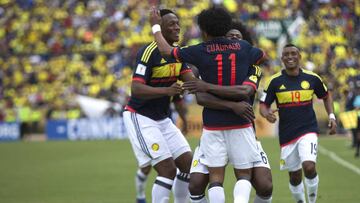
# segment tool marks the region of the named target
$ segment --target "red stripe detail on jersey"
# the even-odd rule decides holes
[[[176,61],[180,62],[180,59],[178,53],[179,50],[178,49],[180,48],[176,47],[172,49],[172,53],[173,57],[177,60]]]
[[[221,86],[223,82],[222,83],[223,77],[223,70],[222,72],[223,68],[222,55],[220,54],[218,54],[215,59],[217,61],[218,75],[218,85],[220,85]]]
[[[266,57],[266,55],[264,51],[262,51],[263,54],[261,58],[257,60],[255,64],[258,65],[262,63]]]
[[[186,69],[180,72],[181,75],[188,72],[192,72],[192,70],[190,69]]]
[[[157,79],[153,79],[149,82],[154,83],[161,83],[164,82],[162,83],[168,82],[172,82],[177,81],[177,77],[171,77],[169,78],[165,78]]]
[[[135,77],[131,80],[133,81],[137,81],[142,83],[145,84],[146,82],[143,78],[137,77]]]
[[[254,88],[255,92],[257,89],[257,88],[256,84],[255,84],[251,82],[246,81],[242,83],[244,84],[242,85],[248,85]]]
[[[303,106],[308,105],[312,103],[312,101],[308,101],[308,102],[295,103],[283,104],[279,104],[278,107],[288,107]]]
[[[229,57],[229,58],[231,61],[231,76],[230,85],[235,85],[236,81],[236,69],[235,65],[236,63],[235,58],[236,60],[235,55],[235,53],[231,53]]]
[[[230,126],[216,127],[204,126],[203,128],[207,130],[224,130],[239,129],[246,128],[252,126],[252,123],[247,123],[249,124],[240,125]]]
[[[284,147],[293,143],[294,143],[301,138],[309,134],[316,134],[317,136],[319,135],[315,132],[308,132],[308,133],[301,135],[294,139],[286,143],[280,145],[280,147]]]
[[[132,108],[130,106],[126,105],[125,108],[125,110],[127,110],[131,112],[136,113],[136,111]]]

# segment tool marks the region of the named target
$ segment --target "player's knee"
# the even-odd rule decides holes
[[[154,167],[156,170],[159,176],[165,177],[173,180],[174,179],[175,179],[176,173],[176,171],[177,173],[175,164],[172,159],[168,159],[164,160],[155,165]]]
[[[176,175],[176,167],[173,167],[165,169],[162,173],[165,175],[158,174],[161,176],[167,177],[167,178],[171,179],[175,179]]]
[[[143,174],[148,175],[149,174],[151,169],[151,165],[144,167],[139,170],[141,170]]]
[[[273,186],[272,181],[263,181],[260,185],[256,191],[256,194],[261,197],[268,197],[272,196]]]
[[[303,169],[305,177],[310,178],[314,178],[316,175],[316,170],[315,163],[313,162],[307,161],[303,163]]]
[[[196,174],[191,174],[190,179],[189,186],[189,190],[191,195],[201,195],[205,193],[206,187],[208,183],[208,175],[204,174],[198,174],[194,173]]]
[[[289,173],[290,181],[291,185],[296,186],[300,184],[302,180],[302,174],[301,170],[297,170],[299,171],[291,172]]]
[[[201,187],[202,185],[198,183],[194,183],[190,182],[189,187],[189,191],[191,195],[200,195],[205,193],[205,191],[206,187]]]
[[[176,167],[182,172],[185,173],[189,173],[190,171],[192,160],[192,154],[191,152],[187,152],[181,155],[176,159],[175,160]]]

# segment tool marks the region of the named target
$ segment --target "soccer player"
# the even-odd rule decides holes
[[[150,162],[147,166],[139,167],[136,173],[135,180],[136,195],[136,199],[137,203],[146,203],[146,199],[145,190],[146,186],[147,178],[150,173],[151,169],[151,166]],[[179,116],[182,121],[183,125],[181,130],[184,135],[186,135],[187,131],[187,120],[186,116],[187,112],[187,107],[183,100],[183,98],[179,95],[175,95],[173,98],[173,102],[175,109]],[[174,112],[172,112],[170,116],[171,118]],[[177,121],[173,120],[174,124],[175,123]]]
[[[329,116],[329,122],[330,134],[336,133],[336,123],[335,116],[333,112],[333,105],[332,98],[321,78],[313,72],[302,69],[300,63],[301,57],[299,48],[292,44],[287,44],[283,49],[281,59],[285,67],[282,71],[272,76],[261,98],[260,110],[260,114],[270,122],[273,123],[277,120],[275,113],[277,111],[270,108],[271,104],[276,101],[279,114],[279,138],[281,149],[281,153],[280,170],[288,169],[290,181],[289,187],[292,194],[297,203],[302,202],[306,202],[304,187],[302,180],[302,171],[304,172],[305,178],[305,186],[307,190],[307,198],[310,203],[316,202],[319,179],[316,169],[316,164],[318,141],[318,127],[315,113],[312,106],[312,102],[314,93],[318,98],[323,99],[325,108]]]
[[[224,98],[236,100],[249,100],[249,92],[239,87],[238,90],[245,94],[236,94],[236,92],[218,91],[220,86],[232,86],[241,85],[246,79],[251,65],[260,63],[264,56],[263,52],[244,41],[232,40],[225,38],[225,34],[230,28],[232,20],[230,14],[222,8],[212,7],[201,12],[198,17],[198,22],[205,42],[192,46],[180,48],[176,48],[169,46],[161,33],[159,24],[161,20],[156,9],[152,10],[150,18],[156,42],[160,51],[163,56],[175,59],[178,61],[185,62],[195,65],[199,69],[199,73],[203,81],[219,86],[206,92],[213,93]],[[222,187],[224,179],[225,167],[229,161],[234,166],[234,170],[237,181],[234,188],[234,198],[235,202],[248,202],[251,189],[251,170],[255,162],[261,162],[261,157],[256,142],[254,130],[252,124],[253,114],[250,103],[246,109],[248,117],[244,116],[243,108],[239,111],[238,105],[242,105],[241,102],[218,102],[215,104],[217,97],[214,96],[203,110],[203,123],[204,127],[202,136],[200,149],[204,154],[204,158],[200,160],[208,167],[209,173],[209,188],[208,192],[210,202],[214,202],[218,203],[225,202],[224,188]]]
[[[187,202],[189,194],[188,189],[189,173],[192,157],[192,153],[189,145],[179,129],[173,123],[169,117],[170,113],[170,102],[172,96],[182,93],[182,88],[177,82],[178,78],[184,81],[191,80],[194,78],[190,68],[186,64],[177,62],[173,59],[166,59],[161,56],[158,48],[154,41],[139,51],[137,59],[137,66],[134,72],[131,89],[131,96],[123,114],[124,123],[127,130],[132,147],[138,161],[139,167],[144,167],[150,164],[154,167],[158,174],[152,189],[152,203],[168,203],[171,189],[174,187],[174,198],[176,203],[180,203]],[[164,9],[160,11],[162,21],[161,28],[167,43],[172,44],[178,41],[180,29],[178,17],[170,10]],[[181,172],[176,177],[176,168]]]
[[[262,157],[262,161],[255,164],[252,173],[251,185],[255,188],[256,192],[254,203],[270,203],[272,194],[272,177],[270,167],[267,156],[262,147],[260,142],[257,141],[258,148],[260,149],[260,154]],[[206,203],[205,190],[208,184],[209,177],[208,176],[208,169],[200,160],[203,155],[198,146],[194,151],[193,162],[190,172],[190,182],[189,187],[190,193],[190,197],[193,203]],[[233,21],[231,28],[226,34],[226,38],[238,40],[244,39],[250,43],[252,43],[252,39],[246,29],[240,21]],[[243,85],[243,88],[248,88],[248,91],[251,92],[251,97],[250,104],[254,102],[255,91],[254,86],[257,88],[261,78],[261,71],[259,67],[253,66],[250,70],[248,77],[250,77],[244,83],[249,85]],[[188,84],[193,82],[187,82],[182,86],[186,89],[190,87],[190,89],[200,88],[199,90],[203,89],[203,92],[207,92],[204,89],[209,88],[208,84],[197,84],[197,87],[188,86]],[[198,94],[197,99],[206,106],[208,100],[206,96]],[[243,108],[247,108],[247,103],[243,103]],[[194,75],[197,76],[197,71],[193,70]],[[251,78],[256,78],[255,82],[250,79]],[[224,102],[223,100],[218,102]],[[199,86],[203,85],[203,87]]]

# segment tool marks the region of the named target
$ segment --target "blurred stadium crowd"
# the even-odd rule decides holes
[[[180,45],[194,44],[201,40],[195,17],[203,9],[213,4],[222,4],[233,14],[234,18],[242,20],[247,26],[254,37],[255,44],[266,51],[270,59],[265,70],[265,82],[269,75],[282,69],[278,55],[278,40],[269,39],[256,32],[255,27],[261,21],[275,20],[280,21],[293,21],[299,17],[303,18],[305,23],[298,27],[295,35],[290,36],[285,32],[288,38],[302,49],[304,67],[313,70],[322,76],[333,90],[339,112],[346,100],[345,92],[351,91],[346,84],[351,77],[360,74],[360,1],[342,0],[214,0],[170,0],[166,1],[116,0],[0,0],[0,121],[20,121],[26,123],[37,123],[33,131],[41,131],[45,119],[76,118],[83,116],[79,107],[74,98],[78,94],[104,99],[113,102],[122,102],[127,95],[137,49],[153,40],[148,20],[149,2],[163,5],[176,11],[180,18],[183,37]]]

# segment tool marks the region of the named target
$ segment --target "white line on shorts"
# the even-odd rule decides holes
[[[329,157],[336,162],[342,166],[349,169],[359,175],[360,175],[360,169],[354,165],[348,162],[341,158],[335,153],[331,151],[330,151],[325,148],[321,146],[319,146],[319,151],[320,153]]]

